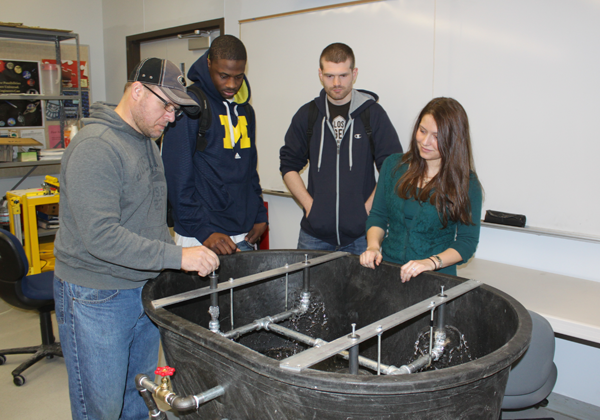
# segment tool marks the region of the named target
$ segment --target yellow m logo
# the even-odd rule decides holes
[[[233,127],[233,132],[235,143],[240,142],[240,148],[250,148],[250,140],[248,136],[247,125],[247,121],[246,116],[238,116],[238,125]],[[229,127],[229,120],[227,115],[220,115],[220,123],[224,126],[225,130],[225,136],[223,139],[223,145],[225,149],[233,149],[232,144],[231,133]]]

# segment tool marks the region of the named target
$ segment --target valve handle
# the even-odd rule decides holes
[[[155,369],[155,374],[158,375],[162,376],[163,378],[166,376],[171,376],[174,374],[175,370],[176,369],[168,366],[163,366],[165,367],[157,367],[156,371]]]

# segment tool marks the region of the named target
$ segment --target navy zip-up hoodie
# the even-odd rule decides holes
[[[306,156],[307,145],[306,138],[310,102],[301,107],[294,117],[285,137],[285,144],[280,151],[280,169],[283,177],[289,171],[300,172],[310,160],[308,185],[307,189],[314,201],[308,218],[304,215],[300,226],[310,235],[333,245],[342,246],[348,245],[365,234],[366,214],[365,203],[376,185],[373,161],[379,170],[386,157],[394,153],[400,153],[402,149],[397,133],[385,111],[377,102],[378,96],[371,92],[363,90],[353,90],[348,119],[339,152],[330,121],[326,93],[322,90],[319,97],[314,99],[319,113],[313,128],[313,134],[310,142],[310,158]],[[360,114],[370,107],[370,122],[375,151],[373,155]]]
[[[168,187],[168,198],[172,208],[175,232],[183,236],[194,237],[203,243],[213,232],[225,233],[230,236],[249,232],[255,223],[267,222],[266,210],[261,196],[262,192],[257,171],[257,152],[255,142],[255,120],[247,115],[254,113],[249,110],[250,88],[247,78],[231,103],[219,94],[210,77],[207,61],[208,51],[193,64],[188,73],[188,77],[205,92],[212,111],[212,123],[206,134],[208,144],[204,151],[196,151],[196,143],[199,121],[184,115],[169,127],[164,137],[162,155]],[[187,91],[196,100],[194,93]]]

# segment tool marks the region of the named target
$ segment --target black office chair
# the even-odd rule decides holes
[[[49,272],[28,276],[29,265],[22,245],[18,239],[8,231],[0,229],[0,297],[8,303],[19,308],[31,310],[39,310],[42,341],[40,346],[0,350],[0,366],[6,362],[6,354],[28,354],[35,353],[32,357],[12,371],[13,381],[16,386],[22,386],[25,382],[25,378],[20,374],[25,370],[43,358],[51,358],[55,356],[63,357],[60,343],[56,342],[53,333],[51,313],[54,309],[53,290],[53,272]]]
[[[550,395],[557,379],[557,368],[553,361],[555,349],[555,337],[551,326],[547,320],[535,312],[529,311],[532,321],[532,337],[530,346],[523,356],[511,367],[501,410],[519,410],[531,407],[547,406],[546,398]],[[551,420],[551,418],[538,419],[541,420]]]

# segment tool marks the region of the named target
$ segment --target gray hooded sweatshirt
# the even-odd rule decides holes
[[[167,195],[163,164],[156,144],[149,138],[137,132],[114,111],[114,106],[96,102],[91,108],[91,117],[83,120],[85,126],[76,136],[66,150],[62,159],[60,195],[60,225],[55,242],[55,275],[62,280],[81,286],[98,289],[130,289],[143,286],[146,280],[156,277],[162,269],[180,269],[182,252],[180,247],[174,245],[166,224],[166,205]]]

